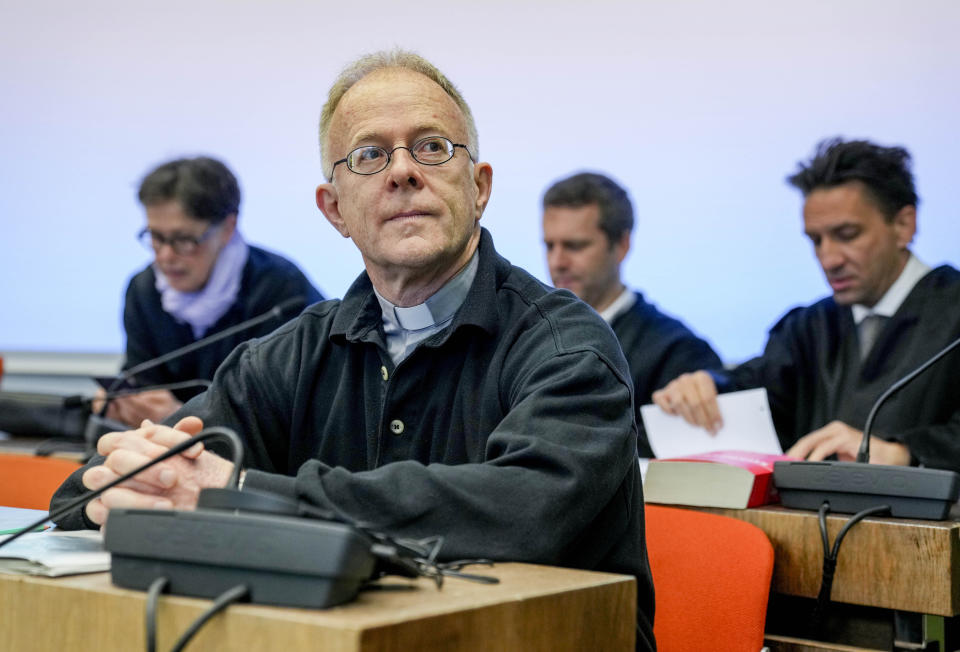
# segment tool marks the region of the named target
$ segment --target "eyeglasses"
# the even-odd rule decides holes
[[[137,237],[142,244],[147,248],[157,252],[165,245],[169,245],[177,255],[188,256],[196,252],[200,244],[208,238],[219,225],[212,225],[199,236],[183,235],[178,234],[168,237],[156,232],[152,231],[147,227],[140,231]]]
[[[389,151],[381,147],[375,146],[365,146],[359,147],[350,152],[346,157],[335,162],[331,171],[331,178],[337,165],[344,162],[353,173],[364,175],[371,175],[383,171],[389,164],[395,151],[402,148],[409,152],[414,160],[423,165],[435,166],[443,164],[452,159],[458,147],[465,150],[472,161],[476,162],[466,145],[454,143],[445,137],[436,136],[424,138],[417,141],[410,147],[398,146]]]

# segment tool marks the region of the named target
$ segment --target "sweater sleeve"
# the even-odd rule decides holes
[[[83,495],[87,490],[82,483],[82,476],[84,472],[93,466],[102,464],[104,460],[103,456],[96,455],[87,464],[74,472],[64,481],[51,498],[49,509],[51,513],[63,508],[71,501]],[[96,529],[100,527],[86,517],[85,509],[81,506],[66,513],[54,520],[57,526],[66,530],[89,529]]]
[[[207,421],[229,424],[243,434],[250,462],[243,489],[265,489],[307,501],[340,514],[347,521],[359,522],[404,537],[445,536],[443,557],[481,557],[563,563],[566,552],[592,521],[613,508],[615,497],[636,471],[636,435],[632,406],[632,390],[625,373],[597,352],[581,348],[521,365],[508,374],[511,378],[503,392],[509,402],[504,417],[487,438],[481,460],[462,464],[425,464],[411,460],[391,462],[367,471],[351,471],[314,458],[302,464],[293,478],[281,472],[289,451],[289,407],[278,403],[269,389],[282,383],[266,360],[258,360],[256,346],[234,355],[219,371],[215,383],[231,391],[210,391],[186,406]],[[600,558],[617,537],[600,536],[592,553]]]

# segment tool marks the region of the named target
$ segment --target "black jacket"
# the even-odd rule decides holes
[[[839,306],[829,297],[810,306],[791,310],[771,330],[764,354],[727,373],[714,373],[721,391],[763,386],[767,389],[776,430],[785,449],[806,434],[836,419],[862,430],[873,403],[889,387],[960,335],[960,272],[946,265],[932,270],[918,282],[894,316],[884,326],[867,357],[860,363],[857,330],[849,307]],[[894,395],[879,409],[872,434],[904,443],[910,450],[914,463],[960,471],[960,347]]]
[[[721,360],[707,342],[699,338],[681,322],[660,312],[654,305],[646,301],[641,293],[637,292],[635,304],[612,319],[611,326],[617,336],[628,362],[635,390],[636,419],[639,429],[638,450],[640,457],[654,457],[641,421],[640,407],[652,402],[651,394],[683,373],[722,367]]]
[[[481,557],[552,564],[636,575],[638,585],[638,650],[653,650],[653,586],[645,548],[642,489],[637,460],[632,391],[626,364],[613,333],[595,313],[567,291],[553,291],[495,253],[489,233],[482,232],[476,280],[450,326],[427,339],[395,368],[386,350],[381,311],[366,273],[360,276],[343,299],[318,303],[267,337],[240,345],[218,371],[212,388],[186,405],[171,421],[192,413],[208,424],[230,426],[246,441],[246,488],[263,489],[310,501],[395,536],[416,538],[444,535],[443,559]],[[58,491],[54,506],[79,491],[79,472]],[[83,526],[80,514],[62,519],[65,526]]]

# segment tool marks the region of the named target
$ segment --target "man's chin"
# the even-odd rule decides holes
[[[850,306],[858,303],[862,303],[861,297],[856,293],[850,290],[842,290],[840,291],[834,291],[833,296],[835,303],[841,306]]]

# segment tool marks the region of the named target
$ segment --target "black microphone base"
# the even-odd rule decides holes
[[[889,505],[893,517],[933,520],[944,520],[960,495],[960,474],[952,471],[926,468],[829,461],[821,462],[775,462],[773,478],[783,505],[790,508],[818,510],[823,502],[829,502],[831,512],[852,513],[880,505]]]
[[[212,598],[238,584],[246,584],[250,590],[249,599],[253,603],[310,608],[325,608],[352,600],[374,571],[375,558],[371,551],[373,541],[350,526],[321,520],[205,509],[190,511],[115,509],[110,511],[110,525],[105,530],[104,546],[112,554],[111,573],[113,583],[121,587],[146,590],[157,577],[168,578],[170,594]]]

